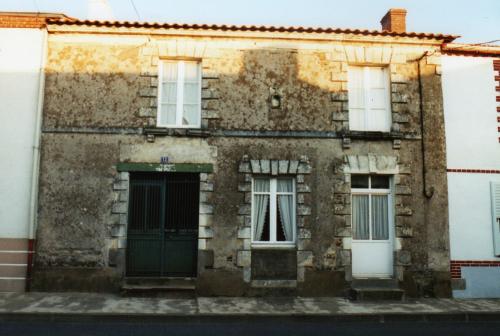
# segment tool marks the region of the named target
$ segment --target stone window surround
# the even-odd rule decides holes
[[[125,266],[128,217],[128,208],[130,171],[121,171],[116,175],[112,187],[114,195],[114,201],[112,205],[111,213],[113,221],[109,228],[109,236],[107,240],[108,266],[115,267],[119,266],[123,276],[126,274]],[[213,255],[213,251],[210,247],[210,241],[214,235],[212,226],[213,218],[213,213],[212,196],[214,188],[213,182],[214,178],[213,172],[199,172],[200,178],[199,224],[198,229],[198,255],[202,251]],[[203,262],[206,264],[198,266],[212,268],[213,258],[204,258],[198,258],[198,263]]]
[[[391,116],[392,124],[390,133],[397,133],[403,130],[410,121],[408,107],[409,98],[407,85],[409,78],[401,72],[401,67],[407,66],[407,55],[398,48],[374,46],[345,46],[337,49],[332,55],[332,73],[331,80],[333,83],[334,90],[331,94],[331,98],[333,106],[332,119],[335,126],[335,131],[344,133],[343,148],[351,148],[351,132],[349,128],[348,81],[348,69],[350,65],[361,66],[383,66],[389,68],[390,91],[391,101],[389,105],[391,109]],[[396,150],[400,148],[401,142],[399,139],[394,139],[393,146]],[[352,132],[354,136],[360,132]]]
[[[201,123],[199,129],[209,129],[211,123],[219,119],[218,110],[218,103],[219,95],[210,83],[219,80],[219,76],[211,67],[207,59],[214,57],[213,52],[209,53],[205,48],[186,48],[181,55],[176,48],[170,48],[168,42],[163,41],[151,41],[141,48],[142,69],[141,76],[143,78],[139,91],[139,97],[144,102],[142,107],[137,112],[137,116],[144,120],[143,127],[157,127],[159,80],[159,63],[164,60],[175,60],[196,61],[200,63],[201,71]]]
[[[305,268],[313,266],[313,252],[305,249],[309,244],[311,237],[311,231],[307,228],[307,224],[306,218],[311,215],[311,209],[310,204],[307,204],[305,195],[310,192],[310,187],[308,183],[308,177],[312,170],[309,160],[307,156],[301,156],[299,160],[250,159],[248,155],[244,155],[239,165],[238,169],[241,181],[238,186],[238,191],[242,193],[243,202],[240,206],[238,212],[238,221],[239,225],[237,238],[241,241],[242,248],[237,253],[237,266],[243,268],[243,279],[246,283],[250,283],[252,287],[292,287],[296,286],[297,282],[304,282]],[[256,175],[278,176],[280,175],[295,176],[296,186],[296,222],[297,228],[296,247],[294,247],[297,251],[297,280],[252,280],[251,260],[252,246],[251,217],[252,186],[251,180]],[[272,249],[277,247],[259,247],[259,249],[266,248]]]
[[[372,154],[366,155],[345,155],[342,163],[338,164],[335,173],[338,183],[334,192],[334,209],[336,222],[336,239],[340,248],[338,252],[337,270],[344,270],[346,281],[352,281],[352,268],[351,247],[352,237],[350,196],[351,192],[350,179],[351,174],[381,174],[393,176],[393,197],[395,210],[394,217],[395,226],[394,257],[394,276],[398,281],[403,281],[404,269],[412,264],[410,252],[404,249],[406,239],[410,239],[413,235],[409,221],[413,212],[411,208],[404,204],[401,196],[412,195],[409,183],[409,166],[398,162],[398,157]]]

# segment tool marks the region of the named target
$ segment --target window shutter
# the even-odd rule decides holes
[[[364,69],[365,68],[353,66],[349,68],[348,77],[348,94],[349,116],[349,128],[352,130],[357,130],[362,131],[366,130],[365,119],[365,111],[366,107],[365,96]]]
[[[491,182],[491,187],[492,209],[492,214],[493,236],[494,253],[496,256],[500,256],[500,182]]]
[[[389,83],[386,68],[378,67],[368,67],[369,75],[368,91],[369,99],[369,107],[367,111],[368,126],[368,130],[379,131],[390,131],[390,114],[388,94],[388,85]]]

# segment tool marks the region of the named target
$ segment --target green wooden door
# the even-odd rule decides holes
[[[132,173],[130,181],[129,218],[127,245],[127,276],[164,276],[191,277],[196,275],[198,229],[199,207],[199,175],[192,173]]]

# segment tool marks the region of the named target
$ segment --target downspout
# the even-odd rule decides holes
[[[41,48],[42,48],[39,71],[39,79],[38,94],[37,109],[35,123],[35,131],[33,143],[32,170],[30,200],[29,226],[28,235],[28,252],[27,261],[26,284],[25,290],[30,292],[35,246],[35,240],[37,224],[38,200],[39,165],[40,159],[41,126],[42,120],[44,98],[45,76],[45,66],[47,55],[48,32],[46,27],[43,27],[43,32],[42,43]]]
[[[434,188],[435,187],[431,186],[428,191],[427,186],[427,169],[426,160],[425,137],[424,116],[423,97],[423,93],[421,73],[421,68],[420,64],[421,60],[429,55],[429,51],[425,51],[421,57],[416,60],[417,64],[418,79],[419,99],[420,128],[421,132],[421,142],[422,164],[423,193],[425,197],[430,199],[434,193]]]

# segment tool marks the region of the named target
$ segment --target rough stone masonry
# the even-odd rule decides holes
[[[210,164],[214,170],[201,173],[196,291],[201,295],[239,296],[272,293],[308,296],[342,296],[352,280],[351,174],[387,174],[393,177],[394,223],[394,276],[409,296],[450,296],[450,287],[445,150],[440,70],[439,38],[341,33],[254,32],[197,30],[53,23],[50,27],[43,120],[38,238],[33,289],[41,290],[117,291],[125,276],[128,213],[129,173],[117,168],[120,163],[158,163],[161,156],[168,156],[174,164]],[[251,238],[252,176],[292,176],[296,182],[296,213],[297,239],[294,249],[253,249]],[[201,62],[201,129],[157,129],[158,63],[166,59],[189,59]],[[354,64],[386,66],[390,73],[391,111],[392,126],[389,133],[349,131],[348,66]]]

